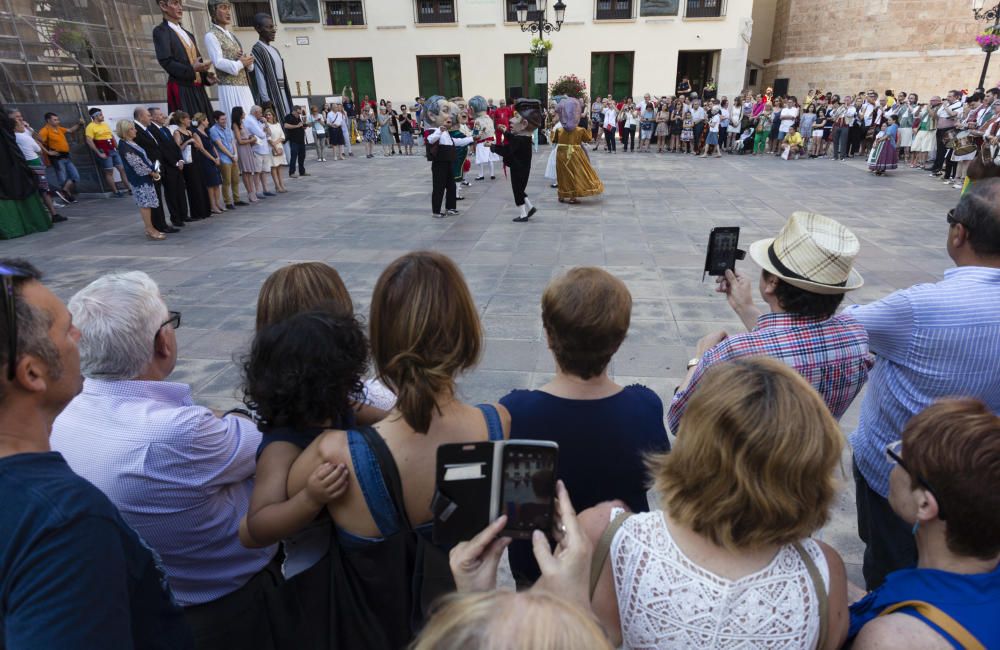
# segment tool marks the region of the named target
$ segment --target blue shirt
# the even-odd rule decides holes
[[[52,448],[63,453],[71,468],[106,494],[121,512],[124,518],[162,558],[172,589],[183,606],[210,602],[239,589],[270,561],[277,548],[245,549],[238,540],[239,520],[246,515],[252,490],[256,451],[262,436],[251,421],[233,415],[219,419],[207,408],[194,404],[189,385],[164,381],[118,381],[87,379],[81,392],[56,419],[51,438]]]
[[[236,153],[235,139],[232,130],[228,128],[221,128],[217,123],[209,128],[209,134],[212,141],[217,145],[217,141],[221,141],[227,150],[231,152]],[[222,163],[231,164],[234,162],[233,158],[227,155],[221,147],[216,146],[216,150]]]
[[[617,394],[602,399],[580,400],[561,398],[539,390],[514,390],[499,401],[511,414],[510,439],[530,439],[554,441],[559,444],[558,475],[564,482],[577,512],[611,499],[622,499],[634,513],[649,511],[646,493],[648,488],[644,456],[649,453],[668,451],[670,447],[664,423],[664,405],[656,393],[643,385],[630,385]],[[529,543],[514,543],[510,552],[512,567],[519,577],[535,578],[538,574]]]
[[[129,650],[133,648],[172,650],[193,649],[193,641],[181,610],[174,601],[153,553],[126,523],[105,495],[73,472],[59,453],[22,453],[0,459],[0,589],[0,649],[23,650],[66,648],[77,650]]]
[[[942,282],[916,285],[896,292],[872,304],[848,306],[843,312],[854,317],[868,332],[870,349],[878,356],[861,409],[858,428],[849,437],[857,465],[870,487],[884,497],[888,497],[888,483],[891,466],[884,453],[885,446],[899,439],[907,421],[937,399],[956,396],[977,398],[985,402],[993,412],[1000,413],[1000,269],[966,266],[946,270]]]
[[[997,623],[997,616],[1000,610],[1000,566],[991,572],[982,574],[958,574],[935,569],[920,568],[899,570],[889,574],[881,586],[850,606],[850,623],[848,641],[852,641],[864,625],[875,618],[887,608],[898,603],[911,600],[927,602],[955,620],[987,648],[1000,648],[1000,627]],[[921,620],[958,650],[962,650],[962,645],[936,625],[912,608],[900,608],[899,612]]]

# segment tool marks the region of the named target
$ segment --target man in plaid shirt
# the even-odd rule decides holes
[[[698,341],[697,354],[688,364],[688,373],[672,400],[668,417],[670,429],[676,433],[689,397],[707,368],[716,363],[747,357],[765,355],[781,360],[797,370],[822,396],[835,418],[840,419],[866,381],[873,362],[865,329],[851,316],[836,313],[845,293],[863,285],[863,279],[851,266],[861,246],[855,235],[840,223],[817,214],[797,212],[787,222],[776,238],[757,241],[750,248],[750,255],[762,269],[759,290],[771,313],[764,314],[753,304],[751,279],[728,270],[716,290],[726,294],[731,306],[748,328],[747,332],[729,336],[724,332],[712,333]]]

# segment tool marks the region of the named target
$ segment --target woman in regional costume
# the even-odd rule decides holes
[[[557,147],[556,164],[558,193],[560,202],[577,203],[577,198],[597,195],[604,192],[604,186],[591,165],[583,144],[593,141],[590,132],[578,126],[582,108],[579,99],[569,97],[562,100],[557,107],[557,112],[563,128],[554,134],[553,145]]]
[[[234,106],[241,106],[246,113],[255,104],[248,78],[248,73],[254,73],[254,58],[244,52],[242,45],[236,36],[229,31],[232,20],[232,4],[227,0],[209,0],[208,9],[212,23],[210,29],[204,36],[204,42],[206,53],[214,66],[218,80],[217,86],[221,110],[229,117]]]
[[[897,136],[898,129],[896,116],[892,115],[885,118],[884,127],[876,136],[876,141],[869,158],[868,166],[870,171],[877,175],[882,175],[888,170],[894,170],[898,167]]]
[[[485,180],[485,170],[488,164],[490,171],[490,179],[495,180],[495,162],[500,161],[500,157],[491,151],[490,146],[496,142],[494,122],[487,112],[488,108],[487,100],[478,94],[469,100],[469,107],[473,112],[475,116],[473,136],[475,144],[475,162],[479,168],[479,173],[475,180],[480,181]]]

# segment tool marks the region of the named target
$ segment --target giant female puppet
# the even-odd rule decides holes
[[[559,202],[577,203],[577,198],[601,194],[604,190],[604,186],[591,165],[583,144],[592,140],[591,132],[585,128],[580,128],[579,124],[582,107],[579,99],[568,97],[561,100],[556,109],[562,128],[553,134],[553,146],[557,147],[556,154],[556,171]]]
[[[182,0],[157,0],[164,20],[152,30],[156,57],[160,65],[168,73],[167,90],[168,111],[182,110],[192,115],[200,112],[211,116],[212,109],[205,87],[215,82],[214,74],[210,73],[211,63],[202,60],[194,36],[180,25],[184,10]]]
[[[505,143],[500,145],[493,145],[492,149],[502,157],[506,166],[510,168],[511,184],[515,202],[520,211],[520,215],[512,220],[516,222],[524,222],[531,218],[537,210],[527,197],[525,190],[530,176],[532,152],[532,132],[542,125],[541,103],[537,100],[521,98],[515,104],[515,114],[510,120],[510,127]]]
[[[239,39],[228,30],[232,22],[232,6],[230,0],[209,0],[208,9],[212,24],[204,39],[206,53],[214,66],[218,79],[218,92],[221,109],[227,117],[231,116],[234,107],[241,106],[247,114],[255,103],[250,87],[248,75],[254,72],[254,58],[245,52]]]
[[[491,180],[495,179],[494,163],[501,159],[489,147],[496,142],[494,122],[488,114],[488,103],[484,97],[478,95],[471,98],[468,103],[475,116],[473,137],[475,142],[475,161],[479,168],[479,173],[475,180],[481,181],[485,179],[485,171],[487,164],[489,167]]]

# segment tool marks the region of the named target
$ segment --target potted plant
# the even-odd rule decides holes
[[[75,55],[79,55],[85,51],[90,45],[88,38],[83,32],[75,28],[63,25],[59,25],[53,30],[51,38],[52,42],[59,47]]]
[[[994,26],[986,29],[983,34],[976,37],[976,41],[980,46],[984,52],[993,52],[1000,49],[1000,29]]]
[[[549,87],[549,96],[552,97],[562,95],[570,97],[575,97],[585,104],[588,102],[586,82],[575,75],[571,74],[561,76]]]
[[[540,37],[534,37],[530,43],[530,52],[537,57],[541,58],[547,55],[548,52],[552,49],[553,45],[551,40],[547,40]]]

